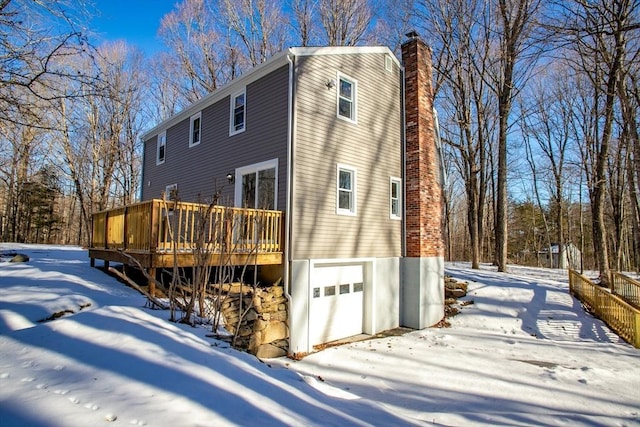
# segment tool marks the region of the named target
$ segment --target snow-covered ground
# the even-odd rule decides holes
[[[619,340],[603,323],[584,313],[579,302],[568,296],[565,272],[511,266],[511,274],[496,274],[489,265],[476,272],[464,264],[447,264],[447,274],[469,282],[469,304],[451,322],[451,328],[425,330],[330,348],[297,362],[284,358],[261,362],[250,355],[233,350],[224,343],[207,337],[208,330],[167,322],[168,313],[144,308],[144,297],[90,266],[85,251],[72,247],[0,244],[0,251],[14,250],[31,256],[29,263],[0,263],[0,426],[84,426],[107,425],[193,426],[246,425],[498,425],[640,425],[640,351]],[[72,312],[54,321],[37,322],[65,310]]]

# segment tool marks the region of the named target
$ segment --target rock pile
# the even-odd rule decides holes
[[[466,296],[467,292],[467,288],[468,284],[465,282],[460,282],[453,278],[449,276],[445,276],[444,280],[445,284],[445,299],[457,299]]]
[[[279,357],[287,354],[289,333],[288,320],[287,300],[282,286],[274,286],[254,289],[246,285],[241,288],[239,284],[235,284],[227,288],[228,295],[221,308],[225,323],[225,327],[230,333],[238,335],[235,345],[261,358]],[[249,309],[240,321],[241,312],[245,312],[249,306]]]
[[[468,283],[458,281],[449,276],[445,276],[444,280],[445,284],[445,317],[438,323],[437,327],[449,327],[450,323],[447,319],[456,315],[460,312],[460,306],[465,305],[472,304],[474,301],[466,301],[461,304],[458,304],[458,298],[466,297]]]
[[[14,263],[19,262],[27,262],[30,260],[28,255],[16,253],[14,252],[8,252],[4,253],[0,253],[0,261],[4,262],[9,257],[8,262]]]

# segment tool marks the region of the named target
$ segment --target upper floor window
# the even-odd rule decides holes
[[[400,178],[390,177],[390,219],[402,219],[401,205],[402,201],[401,197],[402,191]]]
[[[191,147],[199,144],[201,140],[201,112],[200,112],[190,118],[190,133],[189,146]]]
[[[357,120],[357,83],[355,80],[340,74],[338,76],[339,85],[338,83],[338,106],[337,111],[338,117],[355,123]]]
[[[244,88],[242,91],[236,93],[231,96],[230,115],[230,136],[244,131],[246,122],[246,91]]]
[[[356,215],[357,211],[356,206],[356,169],[352,167],[338,164],[337,169],[337,214],[344,215]]]
[[[166,131],[161,133],[160,133],[157,138],[156,166],[164,163],[165,162],[166,148]]]

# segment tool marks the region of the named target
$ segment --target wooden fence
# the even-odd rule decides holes
[[[596,285],[587,278],[573,270],[569,270],[569,275],[570,293],[575,296],[595,315],[602,320],[614,331],[622,338],[637,348],[640,348],[640,310],[624,299],[620,296],[613,294],[609,289]]]
[[[612,272],[612,292],[621,297],[626,301],[633,305],[640,310],[640,282],[618,272]]]

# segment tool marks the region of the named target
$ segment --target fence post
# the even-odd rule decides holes
[[[578,273],[574,270],[569,269],[569,286],[570,294],[572,295],[576,295],[576,280],[578,280],[577,274]]]
[[[633,346],[640,349],[640,313],[636,311],[635,316],[635,320],[634,341]]]

